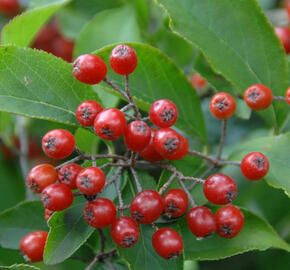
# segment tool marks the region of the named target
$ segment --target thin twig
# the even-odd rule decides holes
[[[157,224],[151,223],[152,229],[153,227],[154,232],[156,232],[160,229],[155,225]]]
[[[126,92],[119,88],[117,85],[107,78],[106,79],[105,77],[104,82],[111,86],[114,90],[121,94],[125,99],[129,100],[128,96],[127,96]]]
[[[96,157],[94,156],[92,156],[92,166],[95,167],[97,166],[96,161]]]
[[[132,115],[125,113],[123,113],[125,117],[126,117],[132,120],[138,120],[138,118]]]
[[[132,96],[130,92],[129,77],[128,75],[125,76],[126,84],[126,93],[128,97],[130,104],[132,104],[135,114],[137,118],[137,119],[141,119],[141,114]]]
[[[131,165],[134,169],[136,161],[138,157],[138,153],[133,151],[131,151]]]
[[[85,269],[86,270],[92,270],[94,266],[97,262],[101,262],[105,260],[105,259],[109,257],[113,257],[116,253],[116,249],[111,249],[110,251],[97,254],[91,262]]]
[[[176,173],[173,173],[169,178],[165,184],[160,188],[159,193],[160,194],[162,195],[163,193],[169,186],[175,178],[176,177]]]
[[[102,230],[102,229],[99,228],[98,231],[100,236],[101,242],[101,252],[103,253],[105,249],[105,243],[106,239],[104,234]]]
[[[65,165],[73,163],[79,161],[83,159],[82,156],[78,156],[61,164],[55,167],[56,170],[58,170],[65,166]]]
[[[189,201],[191,205],[191,207],[196,207],[195,201],[193,199],[189,191],[184,184],[181,179],[178,178],[179,183],[182,188],[187,195]]]
[[[107,182],[106,183],[104,187],[104,189],[106,188],[119,178],[122,172],[123,168],[121,167],[119,167],[116,172],[114,176]]]
[[[188,153],[189,155],[196,156],[208,161],[213,164],[217,165],[218,163],[218,161],[214,158],[206,155],[194,150],[189,150]]]
[[[132,173],[133,177],[135,181],[138,193],[142,191],[142,187],[139,180],[138,175],[136,171],[133,167],[130,167],[130,169]]]
[[[228,120],[224,119],[222,121],[221,133],[221,137],[219,149],[217,156],[217,157],[218,162],[221,158],[222,152],[224,146],[226,135],[227,125],[227,121]]]
[[[118,208],[117,206],[118,210],[123,211],[121,210],[126,210],[130,208],[130,205],[125,205],[122,207],[118,206]]]
[[[286,98],[281,96],[273,96],[273,100],[281,101],[285,101],[286,103]]]
[[[123,198],[122,200],[122,195],[120,189],[118,179],[115,179],[114,183],[118,198],[119,202],[119,207],[122,209],[124,205]],[[123,215],[123,210],[121,210],[121,214]]]
[[[130,103],[120,109],[121,112],[125,112],[130,109],[133,108],[133,104]]]
[[[220,161],[219,164],[220,166],[229,165],[240,166],[241,165],[241,161]]]

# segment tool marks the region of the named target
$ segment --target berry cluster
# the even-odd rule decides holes
[[[104,109],[97,101],[88,100],[83,102],[76,108],[76,117],[80,124],[86,127],[93,127],[96,134],[104,140],[114,140],[123,135],[125,144],[128,150],[124,155],[109,154],[91,155],[86,155],[76,148],[74,136],[68,131],[61,129],[51,130],[42,138],[42,149],[50,157],[56,159],[65,159],[75,151],[79,155],[57,167],[47,164],[42,164],[32,168],[27,177],[27,184],[35,193],[41,193],[41,199],[45,209],[45,217],[47,221],[54,211],[61,211],[70,207],[73,202],[74,196],[83,195],[88,200],[83,211],[84,219],[90,226],[100,229],[111,225],[111,237],[117,245],[124,248],[128,248],[134,245],[139,239],[139,229],[138,224],[152,224],[154,231],[152,238],[152,245],[158,255],[166,259],[178,258],[183,249],[183,241],[179,233],[169,227],[158,229],[154,223],[162,216],[168,219],[177,219],[187,214],[187,223],[189,228],[196,237],[201,238],[207,237],[216,232],[220,236],[226,238],[233,238],[243,229],[244,219],[242,212],[236,206],[230,205],[237,195],[237,185],[231,177],[219,173],[211,175],[205,180],[193,177],[185,176],[172,165],[164,160],[179,160],[188,155],[194,155],[204,159],[212,165],[211,170],[206,172],[204,176],[224,165],[230,164],[240,166],[243,173],[249,180],[255,180],[263,178],[269,169],[268,159],[261,153],[256,152],[248,154],[241,162],[232,162],[221,159],[222,145],[217,157],[208,156],[194,150],[189,150],[189,145],[187,139],[172,127],[178,119],[178,111],[176,106],[171,100],[161,99],[154,102],[149,109],[149,117],[143,117],[130,93],[128,75],[132,73],[137,66],[137,56],[133,48],[126,45],[119,45],[113,49],[110,58],[110,66],[117,74],[126,76],[126,92],[121,89],[107,78],[107,67],[103,59],[95,55],[88,54],[78,57],[73,64],[73,76],[82,83],[93,84],[103,81],[108,84],[128,101],[128,105],[121,109],[111,108]],[[151,190],[143,190],[135,167],[141,165],[153,165],[173,173],[159,191]],[[20,246],[27,259],[34,261],[41,260],[47,233],[43,232],[35,232],[23,237]],[[211,112],[225,124],[225,120],[234,114],[236,106],[234,98],[226,93],[218,93],[212,98],[210,106]],[[118,181],[123,169],[129,170],[134,178],[138,192],[129,205],[124,205]],[[208,207],[196,205],[192,197],[186,181],[203,184],[203,193],[210,203],[223,206],[214,215]],[[107,198],[98,196],[99,193],[111,184],[115,184],[119,202],[119,207]],[[111,179],[107,179],[102,169],[107,167],[118,167],[116,173]],[[75,162],[91,159],[92,166],[84,168]],[[174,180],[177,180],[181,188],[170,189],[162,196],[164,192]],[[109,162],[97,167],[96,159],[113,159],[113,162]],[[135,117],[126,113],[128,109],[134,109]],[[131,217],[123,215],[125,209],[129,209]],[[127,126],[127,117],[130,122]],[[80,192],[71,192],[76,189]]]

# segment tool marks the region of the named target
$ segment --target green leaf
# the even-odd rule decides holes
[[[2,270],[3,268],[3,270],[7,269],[14,270],[41,270],[40,268],[30,265],[24,264],[13,264],[15,265],[7,266],[0,266],[0,269]]]
[[[290,246],[280,238],[278,234],[274,230],[266,221],[247,210],[243,209],[245,220],[245,224],[240,234],[234,238],[230,239],[222,238],[215,234],[213,237],[200,240],[197,240],[195,236],[191,232],[188,227],[185,218],[180,224],[182,233],[182,237],[184,241],[184,252],[186,260],[216,260],[253,250],[264,250],[272,247],[290,251]]]
[[[1,38],[2,44],[11,44],[24,47],[28,46],[42,25],[59,9],[70,2],[70,0],[60,0],[47,5],[27,11],[16,17],[12,20],[4,27],[2,31]]]
[[[20,250],[3,249],[5,248],[0,247],[0,265],[9,265],[16,263],[22,263],[24,262],[24,258],[21,255],[19,251]],[[0,267],[0,269],[2,269],[1,266]]]
[[[11,207],[23,200],[24,200],[25,196],[25,190],[24,181],[18,163],[14,163],[9,160],[5,160],[1,152],[0,157],[0,211]]]
[[[75,111],[77,107],[82,101],[90,99],[98,100],[98,96],[93,92],[92,87],[79,82],[72,76],[72,66],[59,58],[41,51],[22,48],[17,48],[13,47],[0,47],[0,110],[35,118],[50,120],[72,125],[79,125],[75,117]]]
[[[5,211],[1,213],[0,218],[0,245],[5,248],[14,249],[19,249],[19,243],[22,238],[27,234],[33,231],[40,230],[47,231],[47,226],[46,222],[44,218],[44,209],[40,201],[30,201],[21,203],[16,206]]]
[[[134,246],[130,248],[117,248],[121,258],[125,260],[129,264],[129,268],[133,270],[137,269],[140,270],[149,270],[147,269],[161,270],[165,269],[170,270],[179,270],[183,269],[183,261],[182,254],[177,260],[166,260],[160,257],[155,251],[152,245],[152,236],[154,231],[150,225],[143,225],[139,227],[140,233],[140,237],[138,242]]]
[[[138,56],[138,65],[135,71],[130,76],[130,84],[132,94],[141,108],[148,111],[151,103],[159,99],[167,98],[175,103],[179,112],[179,117],[176,126],[192,137],[197,137],[196,139],[204,144],[206,141],[206,134],[204,121],[199,98],[196,92],[195,92],[185,76],[173,62],[165,55],[160,51],[150,46],[144,44],[130,43],[128,44],[135,49]],[[109,70],[108,78],[112,79],[122,88],[124,88],[124,78]],[[110,53],[115,46],[110,46],[96,52],[108,62]],[[110,89],[103,82],[102,84],[106,89]]]
[[[240,160],[247,154],[251,152],[261,152],[266,155],[269,160],[270,166],[269,172],[267,174],[264,178],[265,178],[268,184],[276,188],[283,189],[286,194],[290,197],[290,183],[289,179],[290,171],[290,155],[289,157],[290,149],[290,133],[287,133],[276,136],[272,136],[264,137],[248,141],[242,144],[235,148],[231,156],[231,160]]]
[[[76,144],[76,146],[79,148],[84,152],[88,154],[97,154],[98,152],[98,147],[101,140],[100,139],[96,134],[94,134],[88,130],[87,130],[83,128],[78,128],[74,135]]]
[[[285,90],[288,86],[287,79],[287,66],[283,49],[261,9],[254,0],[245,1],[241,0],[231,1],[233,0],[194,0],[190,1],[186,0],[181,0],[177,2],[174,0],[154,0],[167,12],[170,17],[170,26],[172,30],[199,47],[205,55],[214,69],[232,83],[239,91],[242,95],[246,88],[255,83],[261,83],[266,85],[271,88],[274,94],[278,96],[284,95]],[[276,102],[262,114],[271,125],[275,125],[276,130],[282,127],[288,113],[286,104],[282,102]]]
[[[120,42],[141,42],[140,31],[137,23],[135,11],[131,6],[127,5],[122,8],[107,10],[97,14],[94,19],[89,22],[84,28],[80,34],[76,41],[75,56],[78,56],[85,53],[89,53],[110,44]]]
[[[87,225],[83,217],[83,210],[86,203],[84,201],[83,203],[79,203],[68,209],[60,212],[55,213],[50,219],[49,222],[50,231],[48,236],[46,245],[44,253],[44,264],[56,264],[61,262],[68,258],[87,240],[94,230],[94,228]]]

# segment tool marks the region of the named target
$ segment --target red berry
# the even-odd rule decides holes
[[[52,54],[63,59],[63,60],[68,62],[72,62],[73,56],[74,43],[73,41],[62,36],[57,36],[59,37],[54,38],[51,43]]]
[[[232,117],[236,110],[236,103],[234,98],[229,94],[224,92],[221,92],[216,94],[211,98],[210,105],[210,110],[213,115],[217,118],[220,119],[227,119],[231,117]]]
[[[121,136],[125,132],[126,126],[126,119],[123,113],[119,110],[115,108],[111,108],[101,111],[96,117],[94,123],[94,127],[96,134],[100,137],[105,140],[112,140],[116,139]]]
[[[150,141],[146,147],[139,153],[142,158],[149,161],[153,162],[160,161],[164,159],[155,149],[154,144],[154,137],[157,130],[155,129],[151,129],[151,136]]]
[[[250,180],[258,180],[264,177],[267,173],[269,169],[269,162],[267,157],[263,154],[259,152],[253,152],[248,154],[247,154],[243,159],[241,163],[241,170],[244,176]]]
[[[289,87],[286,92],[286,101],[290,106],[290,87]]]
[[[41,198],[43,206],[46,208],[52,211],[61,211],[70,207],[73,201],[73,195],[70,189],[66,185],[57,183],[49,186],[45,188],[42,192]]]
[[[215,217],[212,213],[208,208],[203,206],[199,206],[199,207],[192,208],[187,214],[187,224],[192,233],[196,236],[200,238],[203,238],[211,236],[216,230],[216,224]]]
[[[76,184],[76,180],[77,176],[83,168],[80,165],[73,163],[63,166],[59,171],[58,174],[58,178],[59,182],[63,184],[68,186],[71,189],[75,189],[77,188]]]
[[[92,126],[94,125],[94,121],[98,113],[102,111],[103,109],[101,105],[98,102],[90,100],[89,100],[82,102],[78,107],[76,111],[76,117],[79,123],[85,126]]]
[[[140,152],[142,150],[149,144],[151,137],[151,130],[147,124],[143,121],[132,121],[127,127],[124,134],[124,140],[127,147],[131,150],[136,152]]]
[[[183,158],[188,154],[189,146],[188,142],[185,137],[180,134],[179,133],[180,145],[180,146],[176,153],[172,154],[173,155],[168,155],[167,158],[169,160],[179,160]]]
[[[186,194],[183,190],[175,188],[168,191],[164,196],[164,211],[166,215],[170,218],[176,218],[182,216],[186,211],[188,207],[188,198]]]
[[[275,27],[275,32],[278,37],[281,41],[285,50],[285,51],[287,55],[290,51],[290,28],[288,27]]]
[[[261,110],[265,109],[271,105],[272,104],[273,96],[272,92],[269,88],[264,85],[260,84],[254,84],[247,89],[244,94],[244,99],[247,104],[251,109],[256,110]]]
[[[288,0],[286,3],[285,7],[287,12],[288,18],[289,23],[290,21],[290,1]]]
[[[162,228],[155,232],[152,237],[152,243],[153,247],[159,256],[165,259],[177,259],[182,252],[183,248],[183,241],[180,235],[174,230],[170,228]]]
[[[10,16],[14,16],[20,13],[21,11],[21,7],[19,1],[20,0],[0,0],[0,12],[5,15]]]
[[[74,137],[69,131],[61,129],[50,130],[43,138],[42,141],[42,148],[43,150],[49,157],[57,159],[62,159],[67,157],[73,152],[75,145],[75,141]]]
[[[153,222],[159,218],[162,213],[164,205],[163,204],[163,199],[159,193],[153,190],[143,190],[135,196],[135,197],[132,201],[130,207],[130,212],[132,217],[138,222],[142,224],[148,224]]]
[[[132,73],[136,68],[138,60],[137,57],[135,50],[129,46],[122,44],[124,45],[119,45],[114,48],[111,53],[110,58],[110,64],[112,68],[117,74],[122,75],[128,75]]]
[[[107,74],[107,67],[104,61],[98,56],[91,54],[80,55],[73,63],[73,68],[72,72],[74,77],[81,82],[88,84],[96,84],[104,80]]]
[[[191,82],[194,87],[198,89],[202,89],[203,88],[207,85],[207,81],[197,73],[196,73],[192,75],[191,78]]]
[[[165,158],[169,158],[174,154],[178,152],[178,151],[181,147],[181,141],[182,139],[179,133],[174,130],[170,128],[164,128],[157,131],[156,132],[154,138],[154,145],[155,149],[159,154]]]
[[[48,223],[48,221],[53,213],[55,212],[48,209],[45,209],[45,219]]]
[[[102,228],[108,226],[114,222],[116,218],[117,212],[116,206],[115,206],[113,202],[106,198],[96,198],[95,201],[88,202],[85,207],[84,210],[84,218],[87,223],[91,226],[97,228]]]
[[[78,175],[76,181],[77,188],[84,194],[87,195],[94,195],[98,193],[103,189],[105,182],[105,177],[106,179],[104,172],[100,169],[96,167],[90,167],[83,169]]]
[[[37,193],[42,193],[43,189],[52,184],[56,182],[57,178],[57,173],[53,166],[49,164],[41,164],[36,166],[31,169],[27,176],[27,186],[32,190]]]
[[[234,180],[228,176],[224,174],[215,174],[208,177],[203,186],[203,188],[204,194],[208,201],[214,204],[219,205],[224,205],[229,203],[233,201],[235,198],[237,194],[237,186]]]
[[[154,125],[155,125],[162,128],[172,127],[170,126],[174,125],[177,120],[178,116],[178,111],[176,106],[172,101],[165,99],[161,99],[156,101],[151,105],[149,112],[150,119]]]
[[[111,235],[114,242],[121,247],[126,248],[133,246],[138,240],[139,238],[139,229],[137,224],[131,217],[125,216],[121,216],[115,220],[111,227]]]
[[[34,231],[24,236],[20,242],[20,249],[24,256],[27,261],[32,262],[38,262],[43,260],[43,255],[48,233],[44,231]]]
[[[221,237],[228,238],[232,238],[239,234],[242,229],[244,225],[244,217],[242,212],[236,207],[232,205],[228,205],[230,206],[225,206],[221,208],[217,211],[215,215],[217,227],[217,231],[216,231]]]

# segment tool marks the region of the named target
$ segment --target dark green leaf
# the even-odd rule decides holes
[[[193,1],[184,0],[178,1],[178,5],[175,0],[156,0],[156,2],[166,10],[171,19],[170,24],[171,29],[199,47],[208,59],[215,70],[219,72],[235,86],[242,95],[246,88],[255,83],[261,83],[270,87],[275,95],[284,95],[285,90],[288,86],[287,79],[287,67],[284,53],[282,47],[265,17],[260,8],[254,0],[245,1],[239,0],[234,1],[230,0],[191,0]],[[276,130],[282,127],[288,113],[287,106],[284,102],[275,102],[272,106],[263,113],[265,118],[270,124],[275,126]]]
[[[185,76],[169,58],[160,51],[150,46],[144,44],[130,43],[128,44],[135,49],[138,56],[138,66],[134,72],[130,77],[131,92],[142,109],[147,110],[149,109],[151,103],[159,99],[165,98],[169,99],[175,103],[179,111],[179,118],[176,124],[176,126],[191,136],[203,143],[206,143],[206,136],[204,122],[198,95],[193,89]],[[113,79],[120,87],[124,88],[124,78],[115,74],[110,69],[108,77]],[[96,52],[107,61],[114,46],[110,46]],[[108,85],[101,84],[105,87]]]
[[[74,125],[78,124],[75,117],[75,111],[77,107],[82,101],[90,99],[97,100],[99,99],[90,86],[78,82],[72,75],[72,66],[59,58],[47,53],[30,49],[11,47],[0,47],[0,110],[14,113],[36,118],[51,120],[63,123]]]
[[[50,230],[47,241],[44,253],[44,264],[56,264],[61,262],[68,258],[87,240],[94,230],[94,228],[87,225],[83,217],[83,210],[85,205],[85,201],[84,203],[79,203],[66,210],[56,213],[50,218],[49,222]]]
[[[243,210],[245,221],[244,227],[239,235],[231,239],[222,238],[215,234],[212,238],[208,238],[200,240],[197,240],[195,236],[191,232],[188,227],[185,218],[181,224],[180,224],[182,232],[182,237],[184,241],[184,251],[186,260],[215,260],[232,256],[252,250],[264,250],[273,247],[290,251],[290,247],[287,243],[283,241],[270,225],[266,221],[247,210]]]
[[[136,19],[135,9],[128,5],[121,8],[108,10],[102,12],[97,14],[94,19],[89,22],[84,28],[77,39],[76,44],[75,52],[75,56],[86,53],[89,53],[110,44],[120,42],[141,42],[140,31]]]
[[[283,189],[288,196],[290,196],[290,183],[289,179],[290,171],[290,133],[286,133],[278,136],[274,136],[264,137],[248,141],[238,146],[234,150],[231,157],[234,160],[240,160],[247,154],[251,152],[261,152],[266,155],[269,160],[270,166],[269,172],[267,174],[264,178],[265,178],[268,184],[276,188]]]
[[[24,259],[22,255],[21,257],[19,250],[17,250],[5,249],[0,247],[0,265],[2,265],[2,266],[6,265],[10,265],[16,263],[23,263],[24,261]],[[0,267],[1,270],[1,266]]]
[[[44,218],[44,209],[40,201],[30,201],[21,203],[16,206],[1,213],[0,218],[0,245],[5,248],[14,249],[18,249],[20,240],[27,234],[33,231],[39,230],[43,230],[47,231],[47,226],[46,222]]]
[[[12,20],[4,27],[2,31],[1,38],[2,44],[11,45],[15,45],[24,47],[29,45],[35,35],[43,24],[59,9],[63,6],[70,2],[70,0],[59,0],[41,7],[33,9],[23,13]]]

